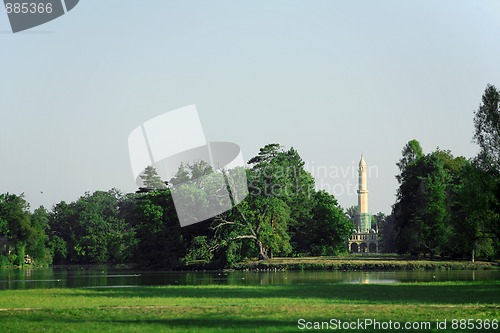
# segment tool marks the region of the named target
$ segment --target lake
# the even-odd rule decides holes
[[[271,272],[245,272],[239,271],[217,272],[183,272],[161,271],[142,271],[119,269],[103,266],[65,266],[63,267],[28,269],[0,269],[0,290],[11,289],[56,288],[88,288],[111,287],[141,286],[180,285],[205,285],[209,284],[234,285],[257,285],[321,283],[330,284],[376,284],[442,281],[457,281],[500,280],[500,271],[496,270],[464,271],[293,271]]]

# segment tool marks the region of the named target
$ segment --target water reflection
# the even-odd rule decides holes
[[[0,289],[62,288],[136,286],[143,285],[204,285],[208,284],[241,285],[306,284],[313,283],[382,284],[402,282],[437,281],[461,281],[500,280],[500,271],[385,271],[377,272],[355,271],[297,271],[275,272],[242,272],[238,271],[220,272],[161,272],[120,270],[103,266],[93,267],[70,266],[38,269],[6,269],[0,270]]]

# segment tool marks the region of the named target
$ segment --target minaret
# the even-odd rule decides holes
[[[359,186],[357,191],[358,195],[359,218],[359,222],[358,226],[359,226],[361,232],[368,232],[371,227],[371,218],[368,212],[368,198],[367,181],[367,177],[366,162],[361,154],[361,159],[359,163]]]

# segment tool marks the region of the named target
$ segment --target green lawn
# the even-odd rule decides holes
[[[449,332],[500,331],[495,329],[484,330],[452,329],[452,319],[474,319],[474,326],[482,320],[500,320],[500,281],[489,282],[419,283],[378,285],[320,284],[256,286],[180,286],[80,289],[44,289],[0,291],[0,332],[189,332],[292,332],[313,331],[298,328],[298,320],[302,318],[307,322],[337,320],[348,322],[367,319],[374,319],[380,322],[431,322],[432,330],[410,330],[414,332],[434,331],[439,332]],[[352,332],[384,332],[388,329],[374,330],[367,327],[363,330],[325,330]],[[447,330],[435,330],[436,320],[443,321],[447,319]]]

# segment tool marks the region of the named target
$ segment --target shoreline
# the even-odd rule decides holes
[[[361,257],[301,257],[289,258],[283,257],[264,260],[249,260],[235,264],[231,267],[222,267],[216,263],[193,262],[186,265],[173,268],[163,269],[159,267],[150,268],[144,267],[139,268],[133,264],[68,264],[43,266],[27,265],[25,267],[13,266],[2,266],[0,269],[15,269],[19,270],[28,269],[48,268],[59,269],[63,268],[70,269],[81,269],[97,267],[109,267],[115,269],[134,270],[159,271],[163,270],[168,271],[188,272],[197,271],[212,271],[216,272],[225,271],[314,271],[322,270],[329,271],[400,271],[405,270],[409,271],[426,270],[500,270],[500,262],[496,261],[477,261],[473,263],[469,261],[461,260],[429,260],[417,258],[385,257],[376,257],[365,256]]]
[[[228,270],[247,271],[315,271],[319,270],[336,271],[398,271],[405,270],[409,271],[426,270],[500,270],[500,262],[478,261],[473,263],[469,261],[451,260],[432,260],[416,259],[361,257],[354,258],[332,257],[309,257],[307,258],[276,258],[265,260],[251,260],[236,264]],[[197,264],[192,264],[195,270],[208,270],[209,265]]]

